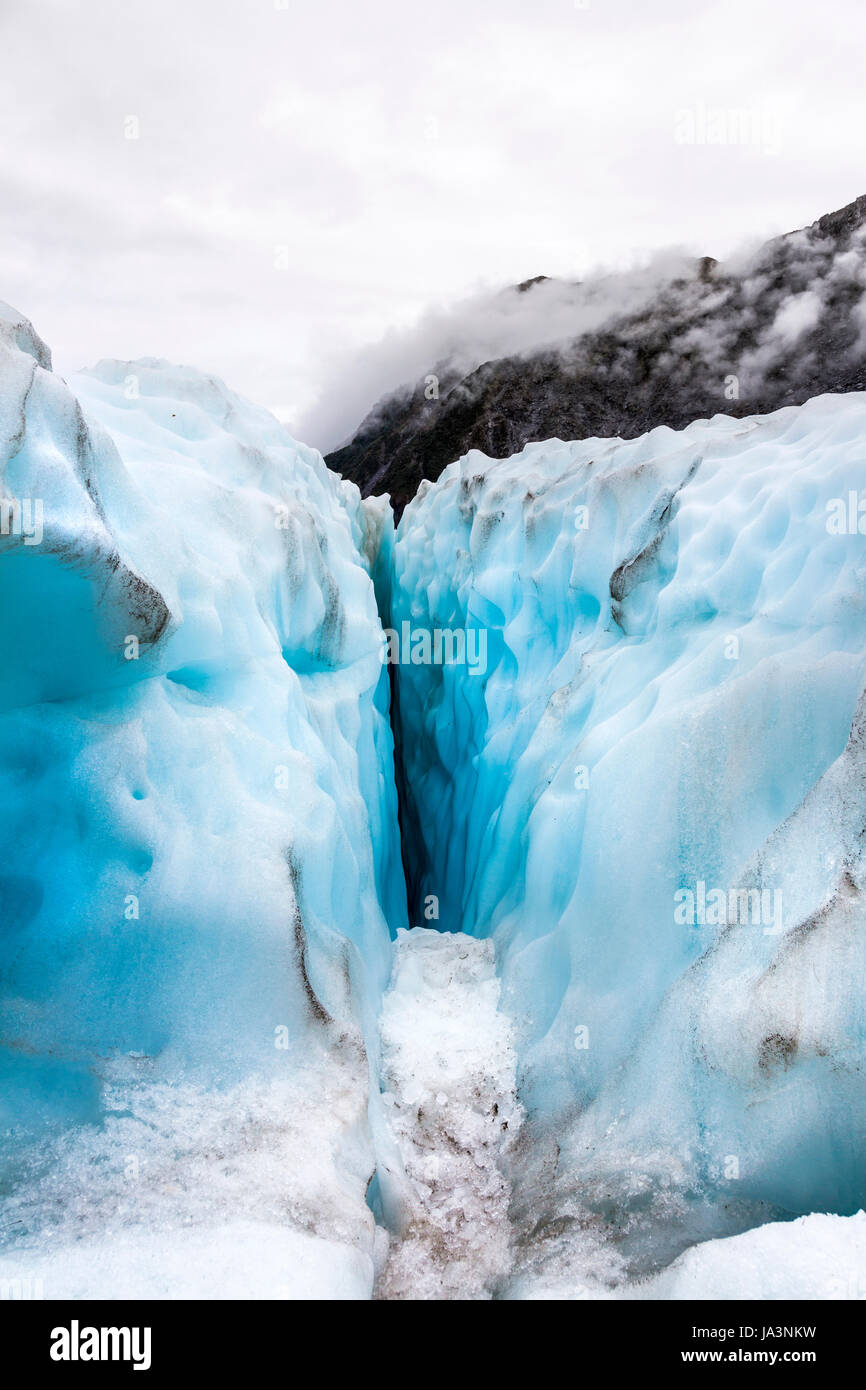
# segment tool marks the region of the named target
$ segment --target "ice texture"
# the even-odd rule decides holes
[[[611,1225],[634,1271],[675,1255],[687,1241],[813,1210],[852,1214],[866,1199],[864,816],[865,538],[856,515],[865,484],[866,396],[854,393],[739,421],[719,416],[676,432],[662,426],[639,439],[538,443],[501,462],[472,451],[419,491],[400,522],[394,547],[390,622],[396,630],[475,629],[486,634],[486,673],[475,680],[459,664],[415,665],[405,652],[396,672],[412,921],[431,894],[439,899],[441,928],[495,940],[505,1008],[514,1018],[530,1155],[517,1175],[515,1213],[529,1231],[553,1213],[559,1232]],[[657,1226],[651,1253],[638,1234],[649,1210]]]
[[[106,362],[65,382],[52,374],[47,350],[20,314],[0,311],[0,495],[7,503],[0,550],[0,841],[4,848],[0,877],[0,1185],[7,1195],[0,1234],[18,1268],[51,1255],[46,1297],[85,1287],[98,1298],[174,1283],[172,1297],[212,1291],[218,1282],[194,1251],[215,1248],[237,1221],[276,1231],[273,1260],[260,1265],[251,1286],[284,1285],[279,1239],[293,1229],[346,1248],[334,1266],[336,1289],[370,1295],[375,1227],[364,1193],[378,1160],[377,1011],[391,967],[390,934],[406,922],[381,629],[369,567],[373,511],[272,417],[198,371],[153,360]],[[119,1241],[166,1242],[166,1268],[141,1279],[111,1253]],[[189,1257],[172,1253],[170,1230],[181,1231]]]

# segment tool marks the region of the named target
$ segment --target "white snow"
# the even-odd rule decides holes
[[[129,1059],[103,1093],[104,1124],[65,1132],[42,1150],[37,1173],[5,1197],[2,1227],[10,1246],[0,1254],[0,1279],[41,1278],[46,1298],[118,1298],[303,1297],[306,1277],[322,1297],[371,1297],[376,1233],[364,1192],[377,1159],[368,1126],[366,1060],[356,1047],[308,1039],[306,1046],[279,1053],[281,1077],[250,1077],[225,1091],[176,1081],[166,1084],[148,1080],[148,1062]]]
[[[629,1279],[615,1247],[587,1229],[576,1238],[561,1242],[556,1252],[533,1265],[530,1261],[511,1278],[505,1296],[510,1299],[543,1301],[642,1300],[866,1300],[866,1212],[849,1217],[813,1213],[789,1222],[767,1223],[731,1237],[704,1241],[689,1248],[659,1274],[642,1280]]]
[[[232,1221],[220,1226],[181,1228],[167,1231],[131,1226],[92,1240],[3,1261],[0,1282],[13,1298],[22,1296],[16,1289],[36,1290],[46,1299],[184,1300],[189,1299],[292,1300],[368,1300],[374,1276],[371,1256],[339,1242],[275,1223]]]
[[[664,1272],[635,1291],[635,1296],[655,1299],[790,1300],[866,1299],[866,1211],[850,1217],[812,1213],[789,1223],[770,1223],[729,1238],[709,1241],[690,1248]]]

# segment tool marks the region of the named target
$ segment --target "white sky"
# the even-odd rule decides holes
[[[540,273],[574,277],[599,264],[624,265],[670,243],[719,256],[745,241],[792,229],[866,192],[865,0],[588,0],[438,0],[125,0],[0,0],[0,296],[31,317],[63,373],[105,357],[162,356],[217,372],[235,389],[278,412],[303,437],[303,420],[349,355],[430,307]],[[755,140],[715,145],[677,143],[676,120],[702,108],[755,112]],[[327,412],[317,409],[314,443],[329,446]],[[124,138],[130,115],[140,122],[139,139]]]

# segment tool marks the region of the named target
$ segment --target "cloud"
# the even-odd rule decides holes
[[[153,0],[146,6],[118,6],[115,0],[5,0],[0,26],[5,68],[0,100],[0,294],[23,310],[52,345],[61,372],[105,356],[155,355],[201,365],[294,421],[304,416],[341,359],[422,316],[426,305],[452,304],[541,272],[572,282],[602,261],[619,269],[674,242],[720,255],[747,233],[762,235],[796,226],[860,193],[862,109],[857,55],[866,39],[866,12],[859,0],[836,0],[833,23],[803,0],[780,11],[770,0],[732,0],[722,14],[710,0],[594,0],[587,9],[566,0],[467,5],[450,0],[430,9],[392,0],[327,0],[278,8],[272,0]],[[676,145],[675,112],[702,107],[771,111],[779,122],[779,151],[771,156],[752,143]],[[126,138],[131,115],[138,120],[138,139]]]
[[[772,333],[780,338],[787,347],[793,344],[808,330],[815,326],[819,320],[822,312],[823,304],[821,296],[815,290],[807,290],[785,299],[777,311],[771,330]]]
[[[429,375],[439,372],[463,376],[491,359],[533,353],[544,347],[562,347],[580,334],[593,332],[618,314],[635,312],[653,301],[662,286],[677,276],[693,274],[694,260],[681,252],[667,249],[629,271],[617,273],[595,272],[579,283],[548,279],[525,288],[510,285],[495,293],[478,293],[453,305],[425,312],[410,328],[389,331],[376,343],[339,361],[328,376],[319,400],[299,424],[302,436],[327,453],[346,441],[375,402],[402,388],[414,388]]]
[[[328,453],[353,437],[362,421],[374,428],[380,407],[429,383],[434,376],[444,391],[488,361],[555,351],[578,376],[586,363],[591,374],[596,366],[586,355],[598,330],[608,331],[618,346],[607,350],[610,377],[627,381],[639,358],[657,374],[664,373],[673,387],[701,375],[707,383],[740,376],[759,410],[767,376],[784,363],[791,386],[811,369],[809,334],[830,325],[834,361],[856,365],[866,325],[866,226],[839,243],[819,230],[807,229],[761,247],[746,246],[706,274],[696,259],[676,250],[659,253],[627,271],[596,271],[579,282],[545,279],[470,297],[445,309],[425,313],[409,328],[391,332],[360,354],[349,354],[327,380],[319,402],[301,422],[301,433]]]

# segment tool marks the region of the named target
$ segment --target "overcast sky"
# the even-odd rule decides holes
[[[455,0],[78,0],[0,0],[0,296],[28,315],[53,350],[56,369],[65,373],[104,357],[161,356],[207,368],[302,431],[305,418],[327,445],[327,412],[311,409],[350,354],[434,306],[540,273],[574,278],[600,263],[621,266],[672,243],[720,257],[741,243],[802,225],[866,192],[865,0]],[[748,129],[726,112],[751,112]]]

